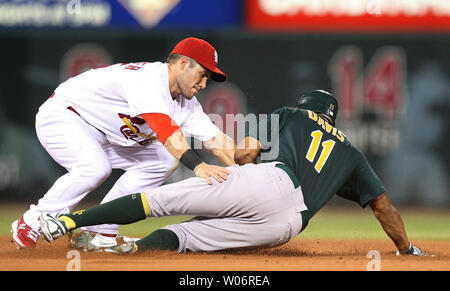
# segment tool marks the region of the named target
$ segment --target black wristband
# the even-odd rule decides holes
[[[180,162],[182,163],[188,168],[193,171],[199,164],[203,162],[202,160],[193,149],[187,149],[180,158]]]

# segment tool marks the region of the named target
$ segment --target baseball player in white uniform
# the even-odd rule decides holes
[[[171,53],[166,63],[159,62],[121,63],[90,70],[68,80],[57,87],[53,95],[40,107],[36,117],[36,132],[41,143],[55,161],[67,169],[67,173],[58,179],[45,195],[22,216],[12,224],[12,237],[18,248],[30,248],[35,246],[41,234],[38,218],[41,213],[57,213],[71,210],[89,193],[98,187],[110,174],[112,169],[121,169],[125,171],[104,198],[101,204],[130,193],[159,186],[173,173],[180,161],[194,172],[196,176],[205,178],[210,185],[214,179],[222,183],[230,172],[227,168],[207,164],[190,148],[184,136],[190,135],[204,142],[205,146],[227,166],[234,165],[235,143],[215,126],[204,112],[194,95],[204,88],[209,78],[220,83],[228,78],[217,66],[218,59],[216,50],[206,41],[195,38],[187,38],[178,43]],[[118,234],[118,225],[106,224],[84,229],[105,239]]]

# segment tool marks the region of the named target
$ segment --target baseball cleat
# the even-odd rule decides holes
[[[101,251],[108,252],[110,252],[118,254],[134,254],[137,250],[137,246],[135,243],[135,241],[123,236],[119,236],[115,238],[116,242],[115,246],[102,249]]]
[[[419,248],[410,243],[409,249],[408,250],[403,252],[397,251],[396,254],[398,256],[434,256],[434,255],[426,253]]]
[[[104,247],[110,247],[116,245],[115,237],[109,237],[101,235],[95,232],[82,230],[73,235],[70,240],[73,247],[86,251],[98,251],[99,248]]]
[[[29,225],[25,223],[23,216],[21,218],[13,222],[11,226],[12,239],[18,249],[27,248],[34,248],[36,245],[38,240],[41,235],[40,231],[33,230]]]
[[[69,230],[65,224],[65,222],[58,219],[59,215],[60,214],[42,213],[39,218],[41,227],[41,229],[42,233],[47,241],[49,242],[53,242],[54,240],[63,236],[67,233],[69,232]]]
[[[70,240],[71,243],[75,248],[91,252],[108,252],[120,254],[132,254],[136,252],[137,248],[134,240],[131,238],[123,236],[111,237],[104,236],[94,232],[88,231],[80,231],[72,236]]]

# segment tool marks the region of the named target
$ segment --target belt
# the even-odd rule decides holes
[[[279,163],[280,164],[276,164],[275,167],[279,168],[286,172],[287,175],[289,176],[295,187],[296,188],[297,188],[301,185],[300,184],[296,176],[292,170],[287,166],[285,164]]]
[[[276,164],[275,167],[279,168],[286,172],[288,176],[289,176],[295,187],[296,188],[298,188],[300,185],[298,179],[292,170],[287,166],[285,164],[279,163],[280,164]],[[302,226],[301,231],[303,231],[306,227],[308,224],[309,220],[306,215],[307,211],[303,211],[301,212],[302,220]]]

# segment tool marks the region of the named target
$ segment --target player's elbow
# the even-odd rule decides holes
[[[234,155],[234,161],[239,165],[241,165],[249,163],[255,163],[257,157],[261,150],[261,144],[257,139],[250,137],[245,137],[239,144],[236,149],[236,151]]]
[[[253,153],[247,150],[237,149],[235,153],[234,158],[235,163],[239,165],[243,165],[249,163],[255,163],[256,157]]]

